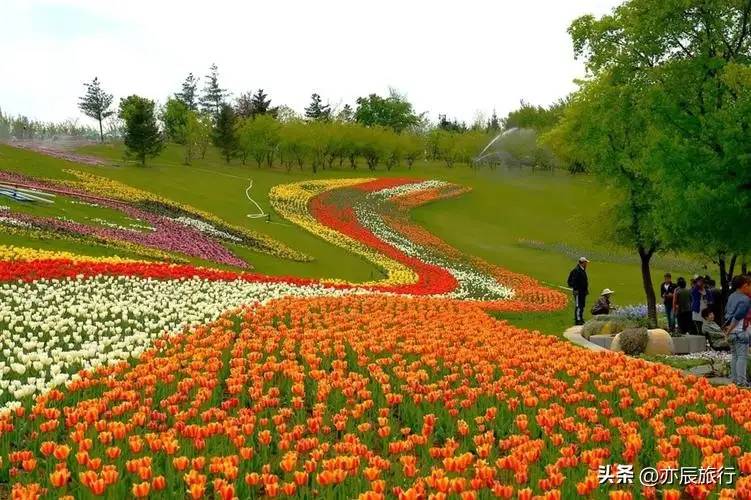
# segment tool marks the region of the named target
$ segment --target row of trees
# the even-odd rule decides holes
[[[13,139],[22,140],[45,139],[54,139],[58,137],[79,137],[89,139],[94,139],[98,137],[98,132],[91,127],[82,124],[77,120],[68,120],[61,122],[45,122],[31,119],[25,116],[12,116],[5,114],[0,108],[0,140],[6,140]]]
[[[751,233],[745,228],[751,208],[751,2],[728,0],[687,0],[683,1],[629,0],[601,19],[584,15],[569,27],[577,55],[584,59],[590,76],[563,108],[559,121],[546,135],[545,140],[562,159],[582,165],[612,187],[615,194],[609,219],[610,236],[634,248],[641,258],[643,283],[653,325],[656,321],[656,299],[650,268],[651,257],[657,252],[678,249],[712,256],[718,266],[723,296],[728,296],[729,282],[751,244]]]

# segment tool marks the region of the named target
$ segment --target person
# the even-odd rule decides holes
[[[575,325],[584,325],[584,319],[583,319],[586,297],[588,294],[588,276],[586,270],[589,260],[584,257],[580,257],[577,265],[569,274],[567,284],[572,289],[574,300],[574,313]]]
[[[722,317],[722,306],[723,302],[722,297],[722,290],[717,288],[716,283],[710,276],[705,276],[705,285],[707,292],[707,301],[708,307],[714,314],[716,321]]]
[[[677,285],[673,282],[671,273],[666,273],[664,276],[664,280],[660,288],[660,295],[663,300],[668,323],[668,328],[670,333],[674,333],[676,320],[673,307],[673,296]]]
[[[688,289],[685,278],[679,277],[677,281],[677,287],[674,292],[673,301],[673,308],[677,323],[679,333],[684,334],[691,333],[694,327],[692,320],[691,301],[691,290]]]
[[[724,331],[728,336],[731,352],[730,376],[733,383],[739,386],[748,387],[746,372],[748,360],[749,339],[748,318],[751,307],[751,282],[747,276],[740,275],[733,278],[732,283],[733,292],[729,297],[726,306]]]
[[[602,291],[600,296],[598,300],[591,310],[592,315],[605,315],[610,313],[611,309],[611,304],[610,299],[614,291],[607,288]]]
[[[693,333],[697,335],[701,335],[703,322],[701,311],[707,307],[707,295],[705,287],[704,277],[698,275],[693,278],[691,293],[691,302],[692,320],[694,324]]]
[[[714,311],[709,307],[702,310],[702,316],[704,320],[702,333],[706,336],[712,349],[718,351],[729,351],[730,348],[725,334],[720,326],[716,323]]]

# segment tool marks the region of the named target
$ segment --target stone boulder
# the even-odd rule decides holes
[[[662,329],[653,329],[648,331],[648,338],[644,353],[652,355],[671,355],[674,351],[673,339],[668,332]],[[620,338],[621,334],[619,333],[614,337],[610,346],[610,350],[618,352],[622,352],[622,349],[620,345]]]
[[[621,347],[620,346],[620,333],[614,336],[609,348],[610,348],[611,351],[619,352],[623,352]]]
[[[662,329],[652,329],[648,331],[648,341],[645,350],[645,354],[654,355],[671,355],[674,351],[674,346],[673,339],[668,332]]]

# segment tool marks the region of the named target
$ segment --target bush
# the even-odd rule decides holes
[[[642,354],[646,347],[648,340],[648,332],[646,328],[627,328],[620,333],[619,342],[621,350],[626,354],[634,356]]]
[[[584,325],[581,335],[588,340],[592,335],[615,335],[628,328],[643,326],[637,321],[611,315],[600,315],[594,317]]]

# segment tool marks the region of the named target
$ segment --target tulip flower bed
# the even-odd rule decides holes
[[[465,257],[460,252],[409,222],[408,210],[421,204],[465,192],[461,187],[440,181],[416,181],[412,179],[387,179],[354,179],[309,181],[273,187],[270,197],[275,209],[285,217],[326,240],[361,255],[386,271],[387,280],[365,284],[371,289],[407,294],[440,296],[483,301],[486,307],[506,311],[550,311],[565,307],[566,297],[558,291],[547,289],[532,279],[489,264],[479,259]]]
[[[0,171],[0,181],[26,188],[39,190],[117,211],[130,218],[147,222],[148,231],[111,224],[92,225],[72,220],[41,216],[9,209],[3,210],[0,222],[18,229],[23,228],[57,232],[63,235],[81,235],[98,241],[123,243],[142,247],[150,251],[171,252],[243,268],[249,265],[225,247],[222,242],[234,243],[286,257],[304,260],[303,254],[285,250],[282,244],[274,245],[269,243],[267,238],[256,239],[251,231],[235,229],[213,217],[209,217],[188,207],[170,203],[157,197],[112,181],[73,171],[69,171],[85,180],[65,184],[28,178],[17,174]]]
[[[374,295],[337,297],[282,298],[221,316],[218,320],[159,339],[135,361],[110,363],[89,371],[0,417],[1,473],[11,479],[13,498],[151,497],[156,498],[253,498],[280,496],[339,498],[509,498],[635,497],[660,498],[750,497],[751,493],[751,399],[736,387],[717,387],[664,366],[615,354],[586,351],[560,340],[510,326],[487,316],[477,301]],[[731,486],[718,484],[645,488],[597,483],[599,466],[630,463],[637,475],[642,467],[733,467],[739,474]]]

